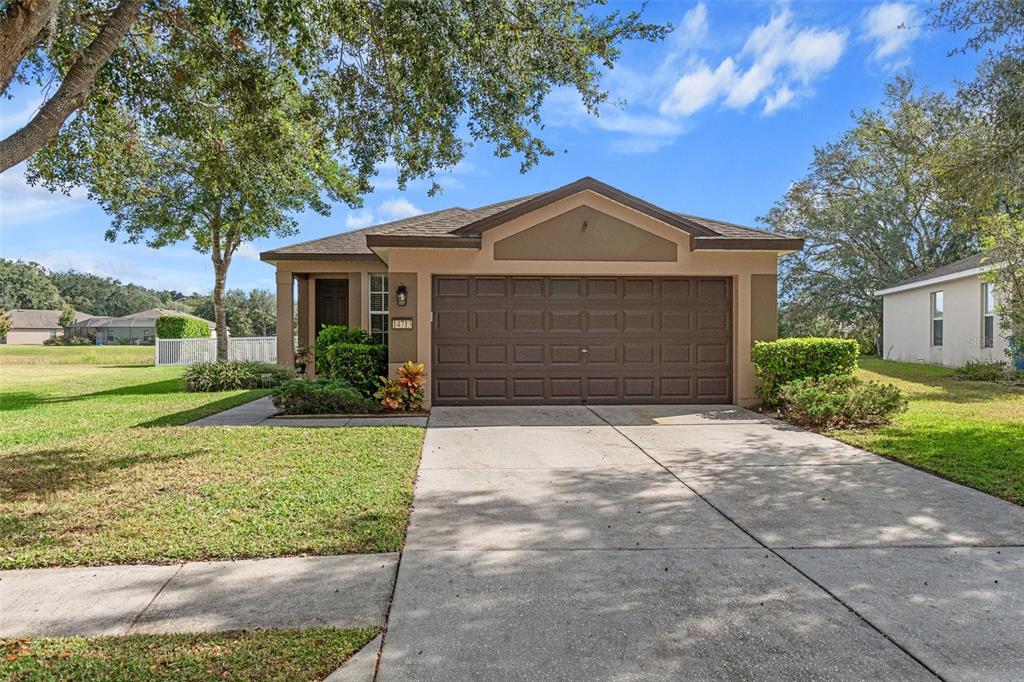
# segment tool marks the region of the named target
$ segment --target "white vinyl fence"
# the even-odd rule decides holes
[[[192,338],[188,339],[157,339],[155,346],[155,365],[188,365],[205,362],[215,362],[217,355],[217,340],[213,338]],[[228,360],[234,361],[276,363],[276,337],[230,337],[228,343]]]

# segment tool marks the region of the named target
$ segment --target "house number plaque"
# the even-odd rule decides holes
[[[414,327],[412,318],[392,318],[392,329],[397,330],[412,330]]]

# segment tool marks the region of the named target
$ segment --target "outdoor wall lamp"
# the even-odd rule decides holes
[[[408,293],[406,285],[400,285],[396,291],[396,301],[398,306],[407,306]]]

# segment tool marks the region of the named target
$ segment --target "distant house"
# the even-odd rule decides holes
[[[6,312],[12,321],[12,326],[6,337],[0,337],[0,343],[9,344],[41,344],[48,339],[63,334],[63,329],[60,324],[60,320],[63,310],[14,309]],[[76,311],[74,314],[76,322],[90,318],[88,314]]]
[[[156,319],[162,316],[180,316],[203,319],[181,311],[154,308],[121,317],[94,317],[76,323],[71,329],[72,335],[93,337],[98,345],[119,343],[140,344],[151,344],[156,337]],[[215,323],[202,319],[210,328],[212,337],[215,333]]]
[[[995,309],[996,294],[991,284],[982,281],[982,254],[976,254],[876,292],[883,300],[883,356],[888,359],[958,367],[970,361],[1007,361],[1007,340],[1001,329]]]

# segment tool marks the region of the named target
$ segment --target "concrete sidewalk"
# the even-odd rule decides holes
[[[199,632],[257,628],[354,627],[383,627],[394,580],[398,557],[396,553],[381,554],[283,558],[235,561],[197,562],[163,566],[137,565],[0,571],[0,637],[26,636],[113,635],[133,633]]]

